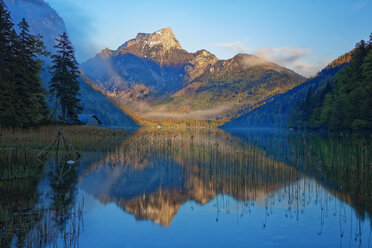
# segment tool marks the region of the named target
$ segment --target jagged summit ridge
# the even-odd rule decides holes
[[[158,46],[162,46],[163,51],[164,50],[170,50],[171,48],[178,49],[182,49],[182,48],[179,42],[176,38],[171,28],[167,27],[168,28],[161,29],[150,34],[151,33],[138,33],[135,39],[130,40],[128,41],[118,48],[118,51],[125,50],[133,46],[138,46],[139,42],[143,49],[147,46],[151,48],[154,47]]]
[[[107,48],[103,50],[97,55],[102,58],[107,59],[114,56],[118,56],[127,54],[131,54],[142,58],[151,59],[161,64],[184,64],[186,61],[191,59],[191,54],[189,57],[187,52],[183,50],[179,42],[176,38],[171,28],[167,27],[168,28],[161,29],[152,33],[138,33],[135,38],[130,40],[126,42],[122,45],[116,50],[112,50]],[[174,52],[178,53],[181,56],[172,56],[175,54]]]

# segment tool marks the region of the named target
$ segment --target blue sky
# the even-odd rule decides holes
[[[313,75],[327,63],[348,51],[361,39],[367,40],[372,30],[372,0],[366,0],[272,0],[248,1],[232,0],[228,1],[160,0],[153,1],[137,0],[126,1],[120,0],[46,0],[59,14],[64,20],[71,39],[76,48],[77,61],[82,62],[91,57],[104,48],[116,49],[127,40],[135,37],[138,32],[146,32],[151,33],[159,29],[170,26],[184,49],[190,52],[205,49],[213,53],[220,59],[230,58],[240,52],[255,54],[308,76]]]

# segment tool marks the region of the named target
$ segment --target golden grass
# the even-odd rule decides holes
[[[36,128],[29,128],[25,129],[21,128],[0,128],[0,149],[41,149],[55,140],[58,133],[57,129],[62,130],[63,134],[72,144],[75,148],[81,151],[105,151],[113,149],[128,135],[128,131],[121,129],[111,129],[94,126],[74,125],[69,126],[43,126]]]

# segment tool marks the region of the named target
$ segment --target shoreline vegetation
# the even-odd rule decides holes
[[[73,145],[76,149],[84,151],[109,151],[118,145],[123,139],[129,135],[129,131],[122,129],[104,128],[95,126],[73,125],[53,125],[49,126],[45,126],[26,128],[4,128],[0,127],[0,151],[21,149],[32,150],[36,150],[41,149],[50,144],[54,140],[58,133],[58,129],[62,131],[64,135]]]
[[[86,125],[43,125],[36,127],[23,128],[19,127],[0,127],[0,152],[15,150],[39,150],[50,144],[56,137],[60,129],[63,134],[73,145],[77,150],[84,151],[111,151],[134,131],[140,129],[156,130],[160,129],[173,131],[177,130],[181,132],[188,130],[220,130],[277,130],[285,130],[292,133],[303,134],[317,134],[323,136],[364,136],[364,137],[371,136],[371,133],[367,131],[340,131],[304,130],[294,130],[283,128],[261,127],[263,128],[235,127],[220,128],[223,122],[218,121],[196,120],[165,120],[161,121],[151,121],[150,125],[135,128],[119,127],[110,127]]]

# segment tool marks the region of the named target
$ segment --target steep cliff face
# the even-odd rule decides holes
[[[157,62],[161,65],[181,65],[187,61],[191,58],[191,54],[182,49],[180,44],[173,33],[172,29],[170,27],[162,29],[151,34],[142,33],[138,33],[135,39],[128,41],[118,48],[119,49],[113,53],[116,55],[121,55],[129,53],[133,54],[139,57],[152,59]]]
[[[172,29],[168,27],[149,34],[140,33],[133,39],[126,42],[116,50],[104,49],[93,58],[82,64],[82,70],[87,77],[110,97],[143,118],[152,119],[184,118],[189,119],[229,119],[239,114],[241,110],[250,105],[258,103],[275,94],[282,93],[302,82],[304,78],[292,71],[254,56],[246,54],[239,54],[230,60],[220,60],[214,55],[205,50],[190,53],[184,50],[173,33]]]

